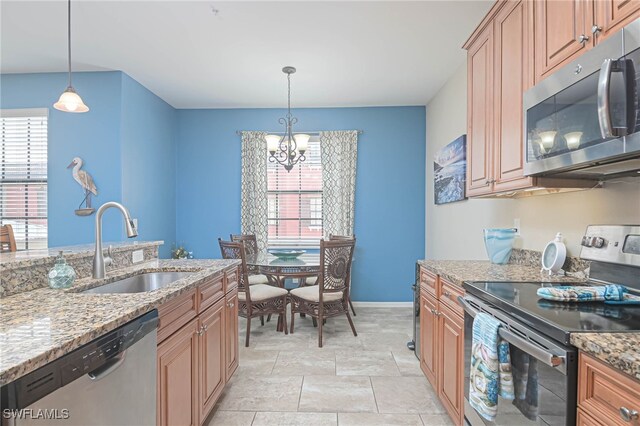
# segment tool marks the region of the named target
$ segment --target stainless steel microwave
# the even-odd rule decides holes
[[[640,175],[640,19],[637,19],[578,58],[543,80],[524,94],[524,174],[531,176],[552,176],[591,179],[604,179],[623,176]]]

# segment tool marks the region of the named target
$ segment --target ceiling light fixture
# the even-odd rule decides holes
[[[292,128],[297,122],[297,118],[293,117],[291,113],[291,83],[290,79],[291,75],[296,72],[296,68],[290,66],[286,66],[281,70],[287,75],[288,87],[288,108],[286,116],[279,119],[279,123],[285,126],[285,131],[283,135],[273,134],[266,135],[267,148],[270,154],[269,159],[270,162],[276,162],[282,165],[289,173],[294,165],[300,162],[304,162],[306,158],[304,154],[308,147],[308,142],[311,136],[307,134],[293,134]]]
[[[84,104],[80,96],[76,92],[72,85],[71,60],[71,0],[68,0],[68,86],[64,92],[61,95],[58,101],[53,105],[55,109],[65,112],[81,113],[89,111],[88,106]]]

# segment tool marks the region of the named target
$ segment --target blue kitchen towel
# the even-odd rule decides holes
[[[537,290],[537,295],[543,299],[550,300],[568,302],[583,302],[606,301],[621,301],[625,299],[624,295],[628,292],[624,286],[616,285],[607,285],[605,286],[564,286],[542,287]]]
[[[486,420],[493,422],[497,415],[498,396],[510,400],[514,398],[513,378],[511,371],[509,344],[500,338],[498,332],[501,323],[490,315],[483,313],[477,313],[473,323],[469,397],[470,405]]]

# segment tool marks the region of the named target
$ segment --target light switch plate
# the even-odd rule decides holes
[[[132,262],[135,263],[133,264],[142,262],[144,259],[144,255],[143,250],[136,250],[132,252]]]

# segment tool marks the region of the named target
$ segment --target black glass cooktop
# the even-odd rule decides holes
[[[640,331],[640,305],[608,305],[601,302],[582,302],[578,303],[556,302],[542,299],[535,294],[540,287],[556,285],[579,285],[581,284],[563,283],[554,284],[535,282],[472,282],[463,284],[467,292],[511,315],[527,325],[534,328],[555,339],[569,344],[569,334],[577,332],[596,332],[600,331],[615,332],[621,332]]]

